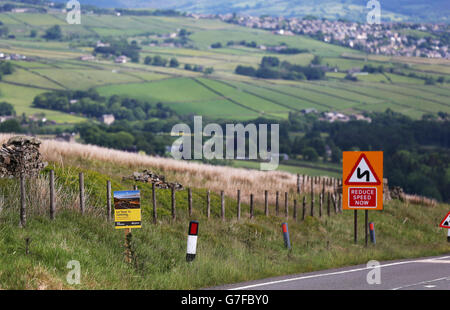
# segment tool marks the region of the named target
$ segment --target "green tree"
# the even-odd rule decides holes
[[[151,65],[152,61],[152,57],[150,56],[146,56],[144,60],[144,64],[149,65]]]
[[[14,109],[13,105],[12,105],[7,102],[0,102],[0,115],[3,116],[9,116],[16,115],[15,109]]]
[[[311,62],[311,64],[316,65],[320,65],[322,62],[322,57],[317,55],[316,54]]]
[[[153,58],[152,65],[156,66],[160,66],[165,67],[167,63],[167,59],[165,59],[158,55]]]
[[[208,75],[213,73],[214,72],[214,68],[212,67],[208,67],[204,70],[204,74]]]
[[[331,148],[331,161],[334,163],[341,163],[342,157],[342,150],[338,147],[335,146]]]
[[[2,123],[0,123],[0,132],[9,133],[21,133],[22,131],[22,129],[18,120],[14,119],[9,119],[11,120],[7,120]]]
[[[311,147],[306,147],[305,149],[304,147],[302,154],[305,160],[311,161],[314,162],[318,161],[319,157],[319,156],[315,149]]]
[[[170,67],[175,68],[179,67],[179,63],[177,59],[175,58],[171,58],[169,65]]]
[[[0,28],[0,36],[7,36],[9,33],[9,28],[5,26],[1,27]]]
[[[48,40],[61,40],[63,36],[61,28],[59,25],[55,25],[46,30],[45,34],[43,37]]]

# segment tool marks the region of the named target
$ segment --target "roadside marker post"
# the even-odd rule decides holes
[[[193,261],[195,259],[196,255],[197,242],[199,221],[190,221],[189,226],[187,242],[187,248],[186,261],[189,262]]]
[[[373,244],[376,244],[375,232],[374,223],[372,222],[369,223],[370,239]]]
[[[282,229],[284,240],[285,247],[289,249],[291,248],[290,240],[289,236],[288,225],[287,223],[282,223]]]

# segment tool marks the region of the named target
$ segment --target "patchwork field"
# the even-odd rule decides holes
[[[29,61],[13,61],[17,68],[13,75],[4,77],[0,84],[4,99],[13,103],[21,113],[31,113],[37,110],[31,107],[33,96],[43,91],[63,89],[85,89],[96,87],[102,95],[121,94],[169,105],[181,114],[198,114],[213,118],[248,120],[260,116],[276,118],[287,118],[289,112],[312,108],[321,111],[337,111],[349,113],[368,111],[384,111],[389,108],[417,119],[428,113],[450,112],[448,98],[450,91],[448,84],[425,85],[423,77],[427,76],[435,78],[443,76],[447,79],[450,73],[450,62],[443,60],[367,55],[342,47],[321,42],[305,36],[282,36],[266,31],[242,27],[218,21],[180,17],[153,17],[90,15],[82,16],[82,25],[67,25],[63,14],[38,14],[0,13],[0,20],[9,28],[15,39],[0,39],[0,52],[26,55]],[[94,41],[109,36],[138,41],[176,32],[183,28],[192,33],[188,37],[189,47],[180,48],[143,45],[139,63],[116,64],[109,60],[81,61],[79,56],[91,54],[93,48],[79,43],[83,40]],[[263,56],[275,56],[281,60],[305,66],[310,63],[315,54],[323,57],[322,63],[337,68],[338,72],[327,72],[327,80],[311,81],[262,80],[237,75],[233,72],[238,65],[257,67]],[[258,49],[239,46],[227,46],[227,42],[240,40],[265,45],[286,44],[291,47],[309,49],[308,53],[293,55],[276,54]],[[367,64],[399,69],[406,75],[393,74],[387,71],[383,74],[359,75],[357,83],[345,80],[346,71],[353,68],[361,68]],[[71,43],[64,41],[47,41],[41,38],[46,29],[54,25],[61,25],[63,34],[79,38]],[[181,65],[177,68],[143,65],[144,57],[157,55],[167,59],[176,58]],[[80,121],[84,118],[46,110],[47,117],[58,122]],[[214,72],[208,76],[184,69],[184,64],[197,65],[214,68]],[[217,42],[222,43],[223,48],[211,49],[210,45]],[[32,29],[37,31],[37,38],[30,38],[29,34]]]

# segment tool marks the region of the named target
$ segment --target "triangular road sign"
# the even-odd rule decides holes
[[[439,226],[443,228],[447,228],[450,229],[450,211],[446,216],[441,222]]]
[[[345,181],[345,185],[380,185],[381,183],[377,175],[371,165],[365,154],[361,154],[361,155],[352,169]]]

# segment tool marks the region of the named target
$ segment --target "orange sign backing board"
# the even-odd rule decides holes
[[[342,196],[343,194],[342,206],[344,210],[383,210],[383,151],[369,151],[367,152],[343,152],[343,181]]]

